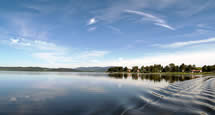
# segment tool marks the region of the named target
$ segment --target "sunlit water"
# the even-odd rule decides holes
[[[184,114],[193,115],[215,115],[215,77],[209,76],[180,75],[140,74],[118,74],[96,73],[70,73],[40,72],[0,72],[0,115],[148,115],[158,115],[180,115]]]

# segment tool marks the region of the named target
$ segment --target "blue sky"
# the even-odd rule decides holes
[[[91,66],[126,66],[160,64],[165,65],[171,63],[182,64],[180,63],[193,64],[200,66],[207,64],[215,64],[215,17],[214,13],[215,9],[215,0],[15,0],[11,1],[7,0],[0,0],[0,50],[1,54],[0,59],[0,66],[31,66],[54,67],[68,67]]]

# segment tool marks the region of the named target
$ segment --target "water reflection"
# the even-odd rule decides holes
[[[108,76],[112,78],[119,79],[123,79],[127,80],[125,79],[140,80],[150,80],[155,82],[159,82],[163,80],[165,80],[167,82],[172,83],[182,81],[188,80],[196,78],[201,77],[200,75],[188,75],[180,74],[182,75],[178,74],[141,74],[135,73],[137,74],[133,73],[109,73]]]
[[[211,77],[199,78],[191,80],[191,79],[197,76],[185,75],[176,75],[154,74],[118,74],[96,73],[57,73],[53,72],[49,73],[23,72],[0,72],[0,115],[66,115],[70,114],[79,115],[131,115],[154,114],[182,114],[186,113],[191,114],[214,114],[215,108],[215,89],[214,91],[215,78]]]

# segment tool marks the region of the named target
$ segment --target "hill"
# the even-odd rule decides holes
[[[83,71],[92,72],[105,72],[111,67],[78,67],[80,68],[75,68],[75,70]]]
[[[0,67],[0,71],[33,71],[48,72],[81,72],[79,70],[68,68],[50,68],[36,67]]]

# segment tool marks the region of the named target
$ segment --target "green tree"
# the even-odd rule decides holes
[[[150,72],[161,72],[162,70],[162,66],[158,64],[156,64],[151,66],[150,67]]]
[[[132,72],[138,72],[138,66],[133,66],[132,68]]]
[[[157,71],[158,72],[162,72],[163,67],[159,64],[160,65],[156,65]]]
[[[176,72],[180,72],[179,66],[175,65],[177,66],[175,66],[173,71]]]
[[[189,65],[187,66],[185,71],[187,72],[191,72],[193,68],[193,66],[191,65]]]
[[[123,72],[124,68],[123,70],[123,67],[118,67],[118,72]]]
[[[112,67],[108,69],[108,72],[123,72],[123,67]]]
[[[124,72],[128,72],[128,68],[126,66],[124,69]]]
[[[181,64],[179,68],[180,70],[180,72],[185,72],[186,66],[184,63],[182,64]]]
[[[143,66],[141,66],[140,72],[144,73],[145,71],[145,67]]]
[[[208,72],[212,72],[213,70],[213,66],[207,66],[207,68]]]
[[[163,70],[163,72],[170,72],[170,67],[169,66],[165,66]]]
[[[150,67],[148,66],[145,67],[145,72],[148,73],[150,72]]]
[[[170,65],[169,63],[170,71],[171,72],[175,72],[175,65],[176,64],[172,63]]]

